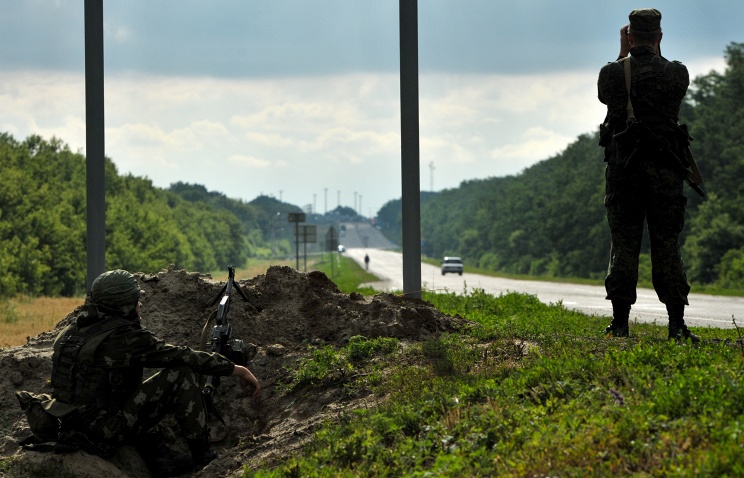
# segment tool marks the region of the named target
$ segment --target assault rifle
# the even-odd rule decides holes
[[[255,346],[251,344],[246,345],[242,340],[233,337],[232,329],[228,316],[233,289],[235,289],[244,301],[248,303],[248,299],[238,284],[234,282],[235,271],[231,264],[228,268],[228,279],[226,283],[210,305],[211,308],[219,301],[218,308],[210,316],[204,326],[201,337],[201,346],[209,351],[219,353],[238,365],[246,366],[247,362],[256,354]],[[213,425],[210,429],[210,441],[217,442],[223,440],[227,434],[227,426],[214,405],[214,394],[220,382],[220,376],[210,375],[206,377],[206,383],[202,391],[206,407],[208,422]],[[209,327],[214,320],[215,324],[211,329],[211,334]]]

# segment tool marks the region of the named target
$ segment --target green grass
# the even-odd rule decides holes
[[[325,254],[322,259],[313,263],[312,269],[324,272],[339,288],[339,289],[348,293],[355,291],[363,294],[372,295],[378,292],[371,288],[367,288],[359,289],[359,285],[365,283],[378,281],[378,278],[362,269],[352,258],[334,253],[332,254]]]
[[[604,320],[564,309],[560,304],[548,306],[529,295],[513,293],[495,297],[476,289],[462,295],[425,293],[424,299],[446,313],[459,315],[478,324],[459,334],[445,334],[435,339],[406,346],[395,341],[382,344],[358,337],[343,348],[323,347],[315,350],[296,369],[294,387],[345,387],[351,395],[366,390],[378,396],[380,406],[348,412],[339,419],[317,429],[309,445],[278,467],[244,471],[244,477],[334,477],[387,476],[394,477],[533,476],[651,476],[658,477],[744,476],[744,350],[737,343],[738,329],[693,329],[704,338],[698,347],[666,340],[666,328],[650,324],[632,324],[630,339],[603,338]]]

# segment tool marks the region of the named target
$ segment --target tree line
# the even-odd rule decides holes
[[[532,166],[517,175],[465,181],[457,188],[421,195],[422,250],[427,256],[461,255],[467,264],[499,272],[563,277],[604,278],[609,257],[609,232],[605,217],[603,151],[598,146],[598,132],[580,136],[561,153]],[[702,199],[690,189],[685,189],[688,196],[686,226],[680,240],[689,278],[692,282],[729,288],[744,289],[744,134],[744,43],[731,43],[725,50],[726,70],[722,73],[712,71],[693,80],[682,108],[680,122],[687,124],[693,137],[692,150],[705,178],[706,198]],[[400,199],[386,203],[378,215],[378,222],[391,238],[400,238]],[[648,241],[643,242],[640,277],[650,280],[650,258]]]
[[[229,264],[243,265],[249,257],[276,254],[291,255],[290,230],[273,230],[270,223],[275,214],[300,209],[270,198],[260,197],[252,204],[228,198],[220,193],[208,192],[203,186],[177,183],[166,189],[154,187],[150,179],[119,174],[113,162],[105,158],[106,200],[106,262],[109,269],[120,268],[132,271],[156,272],[172,264],[189,270],[209,272],[222,269]],[[83,155],[73,152],[59,139],[46,140],[36,135],[19,142],[7,133],[0,133],[0,269],[0,298],[18,294],[75,296],[85,292],[86,256],[86,161]]]

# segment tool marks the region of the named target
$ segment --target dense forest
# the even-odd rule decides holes
[[[603,278],[609,254],[609,235],[604,212],[604,165],[596,133],[581,136],[561,153],[536,164],[515,176],[470,180],[453,189],[421,194],[422,251],[428,256],[461,255],[469,265],[500,272],[567,277]],[[301,211],[298,207],[262,195],[247,204],[194,184],[174,183],[167,189],[155,188],[149,179],[119,174],[113,162],[106,158],[106,267],[137,271],[157,271],[172,263],[189,270],[216,271],[230,264],[243,265],[248,257],[292,256],[292,230],[286,226],[286,213]],[[84,292],[86,264],[86,213],[85,156],[71,151],[61,140],[32,136],[22,141],[0,132],[0,297],[18,294],[75,296]],[[744,132],[744,43],[732,43],[725,49],[726,69],[723,73],[713,72],[694,79],[683,106],[680,121],[688,125],[694,138],[692,149],[706,180],[707,197],[703,199],[688,189],[687,224],[681,238],[684,259],[692,282],[739,289],[744,288]],[[400,199],[385,204],[377,214],[377,223],[392,241],[401,241]],[[650,279],[649,244],[643,244],[641,278]],[[359,219],[355,212],[339,209],[329,216],[330,222]],[[309,214],[307,223],[317,220]]]
[[[465,181],[458,188],[421,196],[422,250],[427,256],[462,255],[468,265],[509,273],[594,278],[604,277],[609,256],[609,233],[604,212],[604,171],[603,154],[596,133],[581,136],[562,153],[538,163],[514,176]],[[713,72],[693,80],[681,112],[680,122],[688,125],[693,137],[692,150],[705,178],[707,197],[703,199],[686,187],[688,200],[687,221],[681,240],[688,277],[692,282],[744,289],[744,136],[744,43],[732,43],[725,49],[726,69],[723,73]],[[400,199],[386,203],[378,214],[379,224],[389,237],[400,238]],[[642,249],[641,278],[651,279],[648,243]]]

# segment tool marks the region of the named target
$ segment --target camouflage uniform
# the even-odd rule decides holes
[[[54,360],[58,358],[64,338],[75,336],[104,321],[119,321],[96,348],[88,375],[91,380],[109,377],[99,400],[73,404],[81,411],[70,420],[63,421],[63,427],[81,433],[91,441],[109,447],[116,447],[124,443],[134,441],[155,427],[166,414],[173,414],[185,439],[197,439],[207,435],[206,412],[201,394],[202,384],[199,374],[226,376],[232,373],[234,364],[222,355],[192,350],[186,347],[166,344],[141,325],[138,317],[100,317],[85,312],[77,317],[76,322],[61,332],[55,342]],[[144,368],[164,368],[147,380],[142,381]],[[53,397],[59,401],[59,393],[52,392]],[[66,404],[58,403],[56,408],[63,408]]]
[[[233,363],[221,355],[195,351],[188,348],[167,344],[140,325],[139,319],[133,319],[130,326],[122,326],[114,330],[96,350],[94,366],[112,373],[127,370],[120,393],[125,397],[120,406],[97,408],[80,417],[74,419],[73,428],[82,433],[94,442],[101,442],[114,446],[120,445],[151,430],[167,414],[173,414],[185,438],[194,440],[207,433],[206,415],[201,394],[202,382],[198,374],[211,375],[230,375],[234,367]],[[57,340],[90,326],[94,322],[84,314],[77,318],[76,323],[65,329]],[[143,382],[143,368],[165,368]]]
[[[641,148],[630,163],[626,164],[630,154],[611,136],[625,130],[627,115],[627,94],[623,64],[618,61],[601,68],[598,81],[598,97],[607,107],[608,112],[600,144],[605,147],[606,175],[606,190],[605,203],[611,235],[611,255],[608,274],[605,281],[607,299],[631,304],[635,303],[638,272],[638,260],[641,244],[644,219],[648,225],[651,252],[653,284],[661,303],[684,307],[688,302],[689,287],[680,254],[679,237],[684,225],[686,199],[683,194],[683,178],[667,156],[661,153],[658,147]],[[671,62],[655,54],[649,46],[632,48],[630,57],[632,76],[631,97],[636,117],[652,131],[671,151],[680,154],[685,138],[681,138],[677,122],[681,103],[690,84],[687,68],[679,62]]]

